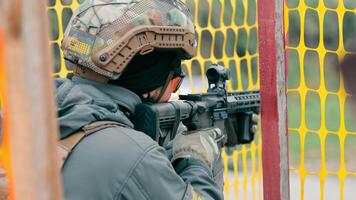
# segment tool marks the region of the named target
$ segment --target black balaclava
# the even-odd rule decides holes
[[[117,85],[123,87],[132,91],[140,96],[144,94],[154,90],[162,86],[164,86],[171,71],[175,69],[180,67],[181,63],[181,58],[177,52],[155,50],[149,54],[143,55],[137,54],[130,62],[127,66],[123,73],[118,80],[113,80],[109,81],[109,84]]]

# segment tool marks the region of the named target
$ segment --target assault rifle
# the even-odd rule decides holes
[[[179,101],[173,101],[166,103],[151,104],[147,103],[140,104],[136,108],[135,115],[133,120],[136,130],[144,132],[162,145],[165,141],[173,139],[181,122],[190,130],[194,130],[213,127],[220,128],[224,136],[221,140],[221,146],[234,146],[240,144],[252,143],[254,136],[250,131],[252,114],[254,113],[258,114],[260,106],[260,95],[259,91],[227,92],[226,87],[226,81],[230,78],[229,70],[217,64],[213,64],[207,69],[206,74],[209,84],[207,93],[199,94],[179,95]]]

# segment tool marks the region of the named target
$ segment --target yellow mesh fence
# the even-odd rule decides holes
[[[202,92],[206,90],[207,82],[205,79],[205,68],[211,63],[219,63],[230,69],[232,73],[232,78],[228,86],[230,91],[259,89],[257,33],[257,4],[256,0],[186,0],[195,18],[195,22],[199,39],[199,43],[198,56],[191,60],[184,63],[183,68],[186,73],[190,77],[182,84],[183,90],[188,87],[187,92]],[[250,145],[241,147],[241,148],[230,153],[223,153],[225,168],[225,191],[226,199],[262,199],[262,175],[261,152],[261,144],[258,136],[255,142]],[[51,23],[51,42],[54,54],[54,67],[55,75],[61,77],[65,77],[71,70],[65,66],[62,53],[59,48],[63,36],[63,32],[73,12],[80,4],[84,0],[48,0],[48,12]]]
[[[356,0],[290,0],[285,2],[285,27],[289,35],[287,50],[289,58],[288,106],[289,112],[289,140],[291,199],[355,199],[356,169],[356,160],[355,156],[356,150],[356,129],[350,99],[347,95],[338,67],[338,63],[346,52],[355,52],[356,24]]]

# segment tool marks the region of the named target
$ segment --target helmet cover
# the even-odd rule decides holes
[[[84,68],[88,68],[100,75],[113,80],[118,79],[121,74],[127,65],[137,53],[144,55],[151,52],[155,49],[167,50],[180,52],[183,59],[189,59],[196,55],[197,44],[194,24],[192,15],[184,4],[179,0],[86,0],[79,8],[73,16],[66,30],[62,44],[62,48],[65,59],[70,61]]]

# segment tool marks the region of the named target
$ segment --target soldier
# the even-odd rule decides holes
[[[144,199],[163,200],[200,199],[223,200],[222,188],[223,172],[219,149],[214,139],[222,133],[218,129],[201,130],[191,134],[179,134],[168,146],[167,152],[148,136],[135,130],[130,120],[135,113],[135,106],[143,102],[166,102],[179,87],[184,76],[181,69],[181,61],[193,57],[196,53],[197,46],[195,30],[192,17],[185,5],[179,0],[89,0],[84,2],[74,14],[65,32],[62,48],[65,59],[73,68],[74,76],[69,79],[56,79],[57,93],[58,119],[60,127],[60,136],[64,163],[62,169],[65,199],[81,200],[130,199],[139,200]]]

